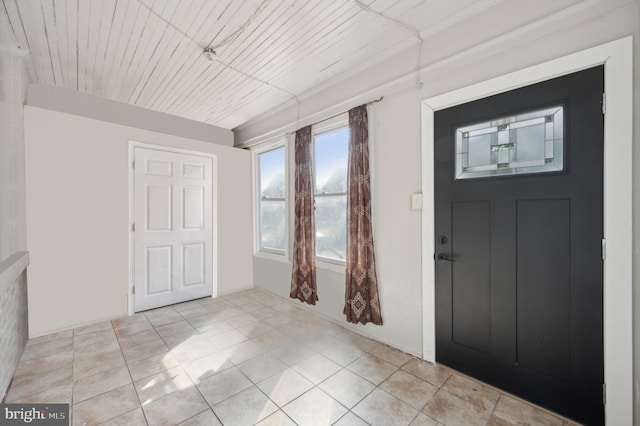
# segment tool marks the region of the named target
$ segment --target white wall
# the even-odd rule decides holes
[[[372,174],[372,187],[375,247],[380,299],[384,326],[368,324],[364,326],[347,324],[343,313],[345,285],[344,273],[331,269],[325,269],[319,262],[317,277],[319,302],[310,309],[334,319],[359,332],[413,354],[420,355],[422,351],[421,260],[421,220],[420,211],[410,209],[410,195],[421,189],[420,126],[420,107],[406,109],[407,98],[399,95],[389,97],[369,107],[370,127],[370,154]],[[288,299],[292,266],[290,262],[275,261],[254,256],[255,285]],[[293,144],[289,140],[289,167],[293,168]],[[294,176],[294,170],[289,170],[289,176]]]
[[[317,280],[319,300],[315,306],[309,308],[340,322],[354,330],[418,356],[422,352],[421,263],[421,220],[420,211],[410,209],[410,194],[421,190],[420,127],[412,128],[412,120],[419,123],[420,109],[406,110],[404,99],[391,97],[373,105],[369,108],[370,128],[370,157],[372,174],[372,187],[375,247],[380,299],[384,326],[369,324],[364,326],[348,324],[343,313],[345,288],[345,273],[337,271],[337,266],[327,270],[318,262]],[[255,285],[288,299],[292,267],[291,262],[276,261],[254,256]],[[293,185],[293,140],[289,139],[289,176]],[[395,133],[399,127],[402,131],[399,135]],[[399,143],[387,143],[396,139]],[[293,201],[293,192],[288,195]]]
[[[384,95],[384,101],[370,106],[373,161],[374,233],[384,326],[354,326],[362,332],[415,354],[422,353],[421,306],[421,225],[419,212],[410,210],[410,195],[421,190],[421,126],[420,103],[424,99],[629,35],[634,35],[634,107],[634,142],[640,143],[639,85],[640,55],[638,40],[640,33],[640,1],[586,0],[560,10],[554,14],[539,15],[537,21],[524,22],[500,32],[485,32],[480,26],[467,33],[463,25],[458,25],[427,41],[423,51],[422,88],[415,87],[412,66],[415,50],[400,52],[379,67],[344,79],[332,85],[326,85],[309,97],[301,96],[302,126],[348,108]],[[255,120],[235,130],[237,145],[249,144],[285,131],[290,131],[296,122],[297,110],[292,107]],[[314,310],[344,322],[341,311],[344,295],[344,277],[340,274],[318,273],[318,294],[321,302]],[[255,285],[288,298],[290,265],[254,257]],[[508,3],[509,12],[504,9],[505,3],[498,2],[496,10],[490,11],[483,22],[498,25],[516,16],[520,19],[530,7],[551,7],[551,0],[535,2],[515,0]],[[635,385],[634,400],[636,424],[640,423],[640,314],[635,308],[634,328],[635,368],[634,381]],[[640,184],[634,188],[634,220],[640,219]],[[640,251],[634,243],[634,264],[640,264]],[[640,150],[634,150],[634,162],[640,169]],[[634,292],[634,306],[640,306],[640,292]],[[635,242],[640,236],[640,228],[633,229]],[[390,62],[396,65],[395,71],[389,69]],[[640,176],[634,175],[634,182],[639,182]],[[634,288],[640,282],[635,275]]]
[[[222,145],[174,136],[27,105],[25,111],[27,221],[27,241],[31,256],[29,271],[29,325],[31,337],[57,330],[127,314],[129,279],[129,169],[128,148],[130,140],[215,154],[217,158],[218,194],[218,295],[252,286],[251,235],[250,164],[250,156],[247,151],[225,146],[229,139],[221,140]]]

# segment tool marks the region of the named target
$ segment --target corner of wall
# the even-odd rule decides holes
[[[0,345],[3,349],[0,353],[0,364],[2,368],[0,372],[0,401],[3,400],[25,347],[28,339],[27,284],[27,273],[28,255],[25,251],[11,256],[0,264]]]
[[[13,37],[5,20],[6,15],[0,15],[0,52],[2,56],[0,63],[0,148],[0,235],[0,349],[0,396],[3,400],[28,339],[27,290],[27,280],[26,269],[29,257],[27,252],[21,251],[26,249],[26,230],[23,108],[28,77],[26,67],[28,51],[19,48]]]

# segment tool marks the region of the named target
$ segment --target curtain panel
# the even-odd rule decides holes
[[[311,125],[297,131],[295,137],[295,208],[293,262],[290,297],[315,306],[317,299],[315,245],[314,202],[313,172],[312,139]]]
[[[348,322],[365,324],[371,322],[378,325],[382,325],[382,320],[379,301],[372,229],[368,136],[368,118],[366,104],[349,110],[349,145],[347,191],[347,246],[345,312]]]

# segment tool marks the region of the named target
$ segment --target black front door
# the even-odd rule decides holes
[[[436,352],[437,361],[576,420],[590,424],[604,423],[603,388],[603,291],[602,287],[603,185],[603,118],[601,106],[604,70],[601,66],[436,112],[435,120]]]

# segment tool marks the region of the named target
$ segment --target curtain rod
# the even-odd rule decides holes
[[[339,116],[348,112],[351,108],[350,109],[336,113],[330,116],[323,118],[323,119],[310,124],[308,125],[314,125],[322,122]],[[378,98],[371,101],[365,103],[360,105],[368,105],[366,106],[380,102],[384,99],[383,95]],[[295,129],[295,130],[288,132],[285,133],[287,134],[295,134],[295,132],[299,129]]]
[[[242,147],[238,147],[242,149],[249,150],[254,149],[258,147],[263,146],[266,144],[273,143],[276,136],[268,138],[268,139],[258,143]],[[314,125],[341,115],[346,113],[352,108],[348,109],[324,118],[323,119],[309,124],[310,125]],[[384,99],[384,95],[382,95],[378,98],[370,101],[359,105],[369,105],[374,104],[380,102]],[[291,135],[295,134],[298,129],[284,133],[281,135]],[[296,123],[297,128],[298,123]]]

